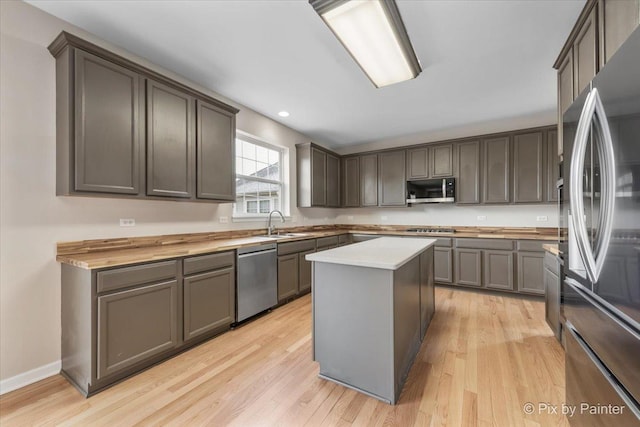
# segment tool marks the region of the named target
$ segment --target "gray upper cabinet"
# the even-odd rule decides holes
[[[483,146],[484,175],[483,184],[483,203],[509,203],[510,199],[510,181],[509,177],[510,169],[510,138],[506,136],[483,140]]]
[[[600,38],[599,43],[599,47],[600,67],[604,66],[623,43],[638,25],[640,21],[640,0],[599,0],[598,5]]]
[[[429,146],[430,172],[431,178],[450,177],[454,175],[454,147],[452,143],[447,144]]]
[[[360,160],[359,156],[353,156],[351,157],[346,157],[342,159],[342,207],[360,207]]]
[[[235,114],[211,104],[197,99],[196,124],[197,171],[196,191],[198,199],[224,200],[233,201],[235,197],[235,158],[234,145],[228,142],[235,140]]]
[[[235,115],[238,110],[186,85],[71,34],[62,31],[48,48],[56,60],[56,191],[58,195],[97,195],[114,197],[155,199],[160,198],[226,201],[233,201],[235,183],[233,154],[235,131]],[[198,162],[196,166],[196,133]]]
[[[457,148],[458,152],[458,179],[456,183],[456,202],[460,204],[475,204],[480,203],[480,141],[471,141],[467,142],[459,143]]]
[[[560,65],[558,71],[558,87],[559,123],[562,123],[562,116],[572,103],[575,98],[574,91],[573,58],[572,50],[570,50]]]
[[[72,86],[68,79],[69,71],[60,68],[68,67],[68,63],[58,63],[58,85],[73,89],[73,106],[61,106],[62,96],[58,96],[58,140],[66,142],[65,146],[58,146],[57,185],[57,193],[61,195],[76,192],[88,192],[134,194],[140,193],[141,155],[140,98],[141,77],[136,73],[81,50],[75,50],[74,66],[75,80]],[[72,110],[76,129],[70,129],[66,119]]]
[[[378,206],[378,154],[367,154],[360,156],[360,178],[361,200],[361,206]]]
[[[327,154],[326,159],[326,205],[329,207],[340,207],[340,158],[331,154]]]
[[[546,169],[546,189],[545,200],[548,202],[557,202],[558,196],[556,186],[559,176],[559,160],[557,144],[558,144],[557,134],[557,130],[549,130],[547,133],[547,147],[546,154],[547,152]]]
[[[513,143],[513,169],[514,177],[513,182],[514,186],[513,199],[514,203],[534,203],[543,201],[543,135],[542,131],[528,133],[515,135]]]
[[[574,66],[574,93],[576,97],[584,90],[596,74],[598,70],[597,33],[598,30],[596,20],[597,6],[593,8],[578,34],[574,43],[573,52],[574,58],[573,62]]]
[[[327,172],[327,154],[324,152],[313,147],[311,147],[311,198],[313,206],[326,206],[327,202],[327,190],[326,186]]]
[[[427,146],[423,146],[418,148],[408,149],[406,156],[407,180],[420,179],[424,179],[429,177],[429,150]]]
[[[162,196],[192,198],[194,194],[194,184],[193,175],[195,159],[193,123],[193,109],[194,101],[192,97],[166,85],[147,79],[147,194],[151,195]]]
[[[397,151],[391,151],[378,154],[378,198],[379,206],[404,206],[406,203],[406,187],[405,164],[406,154],[405,150],[399,150]]]

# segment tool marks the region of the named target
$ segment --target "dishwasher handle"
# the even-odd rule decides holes
[[[270,244],[266,244],[255,246],[246,247],[237,249],[237,258],[243,258],[249,256],[267,253],[274,252],[276,251],[276,244],[271,242]]]

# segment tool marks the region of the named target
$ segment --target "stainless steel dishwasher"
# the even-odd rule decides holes
[[[237,299],[236,322],[240,322],[254,315],[273,307],[277,304],[277,258],[276,243],[269,243],[255,246],[237,249]]]

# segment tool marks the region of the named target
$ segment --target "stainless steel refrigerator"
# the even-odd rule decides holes
[[[564,160],[562,165],[561,220],[560,248],[563,254],[562,311],[565,319],[566,359],[566,406],[574,414],[568,418],[574,426],[640,426],[640,75],[640,29],[637,29],[563,115]]]

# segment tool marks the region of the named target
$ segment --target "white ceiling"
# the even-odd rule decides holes
[[[416,79],[387,87],[376,89],[305,0],[277,1],[260,0],[226,1],[39,1],[28,2],[94,34],[297,130],[320,142],[336,147],[432,133],[449,129],[521,118],[534,115],[555,123],[556,75],[552,65],[586,0],[437,1],[399,0],[398,6],[423,69]],[[277,114],[281,110],[290,111],[290,118],[280,118]]]

